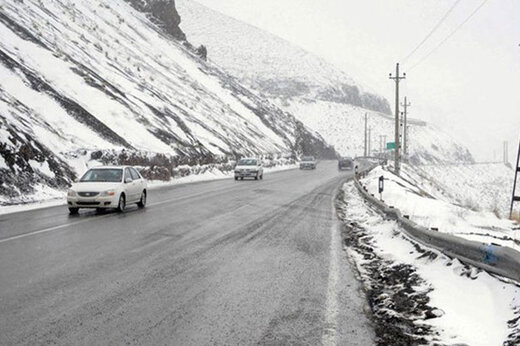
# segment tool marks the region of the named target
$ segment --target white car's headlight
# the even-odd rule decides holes
[[[67,196],[70,197],[74,197],[76,196],[76,192],[74,190],[70,189],[67,191]]]
[[[100,193],[100,196],[104,197],[109,196],[113,196],[115,195],[115,191],[113,190],[106,190],[108,191],[104,191]]]

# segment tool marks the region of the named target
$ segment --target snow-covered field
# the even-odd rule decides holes
[[[337,211],[346,222],[344,234],[347,252],[356,264],[365,287],[374,314],[377,336],[381,344],[432,344],[453,345],[457,344],[490,346],[495,345],[516,345],[520,340],[519,316],[520,312],[520,286],[490,275],[485,272],[463,265],[457,260],[451,259],[436,251],[427,248],[406,237],[395,221],[388,221],[368,206],[352,183],[344,185],[344,195],[338,203]],[[394,198],[398,189],[408,190],[409,197],[419,191],[402,180],[398,182],[404,186],[395,187],[393,180],[388,180],[384,195],[386,200]],[[373,176],[387,173],[375,170]],[[411,203],[420,201],[412,197]],[[372,187],[370,176],[367,182]]]
[[[384,190],[382,197],[386,204],[398,208],[405,215],[409,215],[411,220],[428,228],[437,228],[439,231],[490,244],[494,243],[520,250],[520,226],[509,220],[500,218],[493,210],[495,197],[500,195],[500,185],[492,185],[493,178],[499,173],[494,172],[478,172],[471,173],[470,169],[460,169],[466,173],[465,177],[454,178],[460,172],[459,167],[447,166],[442,174],[443,167],[432,168],[428,167],[403,165],[400,177],[381,167],[377,167],[361,180],[371,194],[378,196],[378,178],[383,175],[385,181]],[[444,178],[445,185],[438,185],[430,177],[435,178],[437,173]],[[459,199],[465,200],[466,196],[473,196],[472,203],[468,205],[460,204]],[[464,185],[456,183],[466,178]],[[478,204],[480,200],[478,196],[482,196],[482,205]],[[464,194],[460,189],[467,189]],[[478,189],[485,189],[477,194]],[[447,186],[449,179],[453,180]],[[484,173],[484,177],[477,175]],[[431,169],[428,173],[424,172]]]

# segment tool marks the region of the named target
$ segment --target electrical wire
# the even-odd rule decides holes
[[[488,0],[483,0],[481,4],[459,25],[449,34],[436,46],[428,53],[416,63],[407,70],[410,71],[417,67],[419,65],[424,61],[430,56],[447,41],[464,25],[483,7]]]
[[[454,2],[454,3],[443,16],[436,24],[431,30],[417,46],[403,59],[400,61],[403,63],[407,61],[419,48],[423,45],[444,22],[450,14],[461,1],[462,0],[458,0]]]

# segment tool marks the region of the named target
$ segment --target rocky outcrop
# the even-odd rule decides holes
[[[186,40],[186,36],[179,26],[181,22],[181,18],[175,6],[175,0],[124,0],[129,3],[136,9],[142,12],[149,13],[151,17],[150,19],[165,30],[169,34],[177,40],[183,41]]]

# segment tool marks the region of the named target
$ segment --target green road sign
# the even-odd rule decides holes
[[[386,143],[386,148],[389,149],[395,149],[395,142],[390,142]]]

